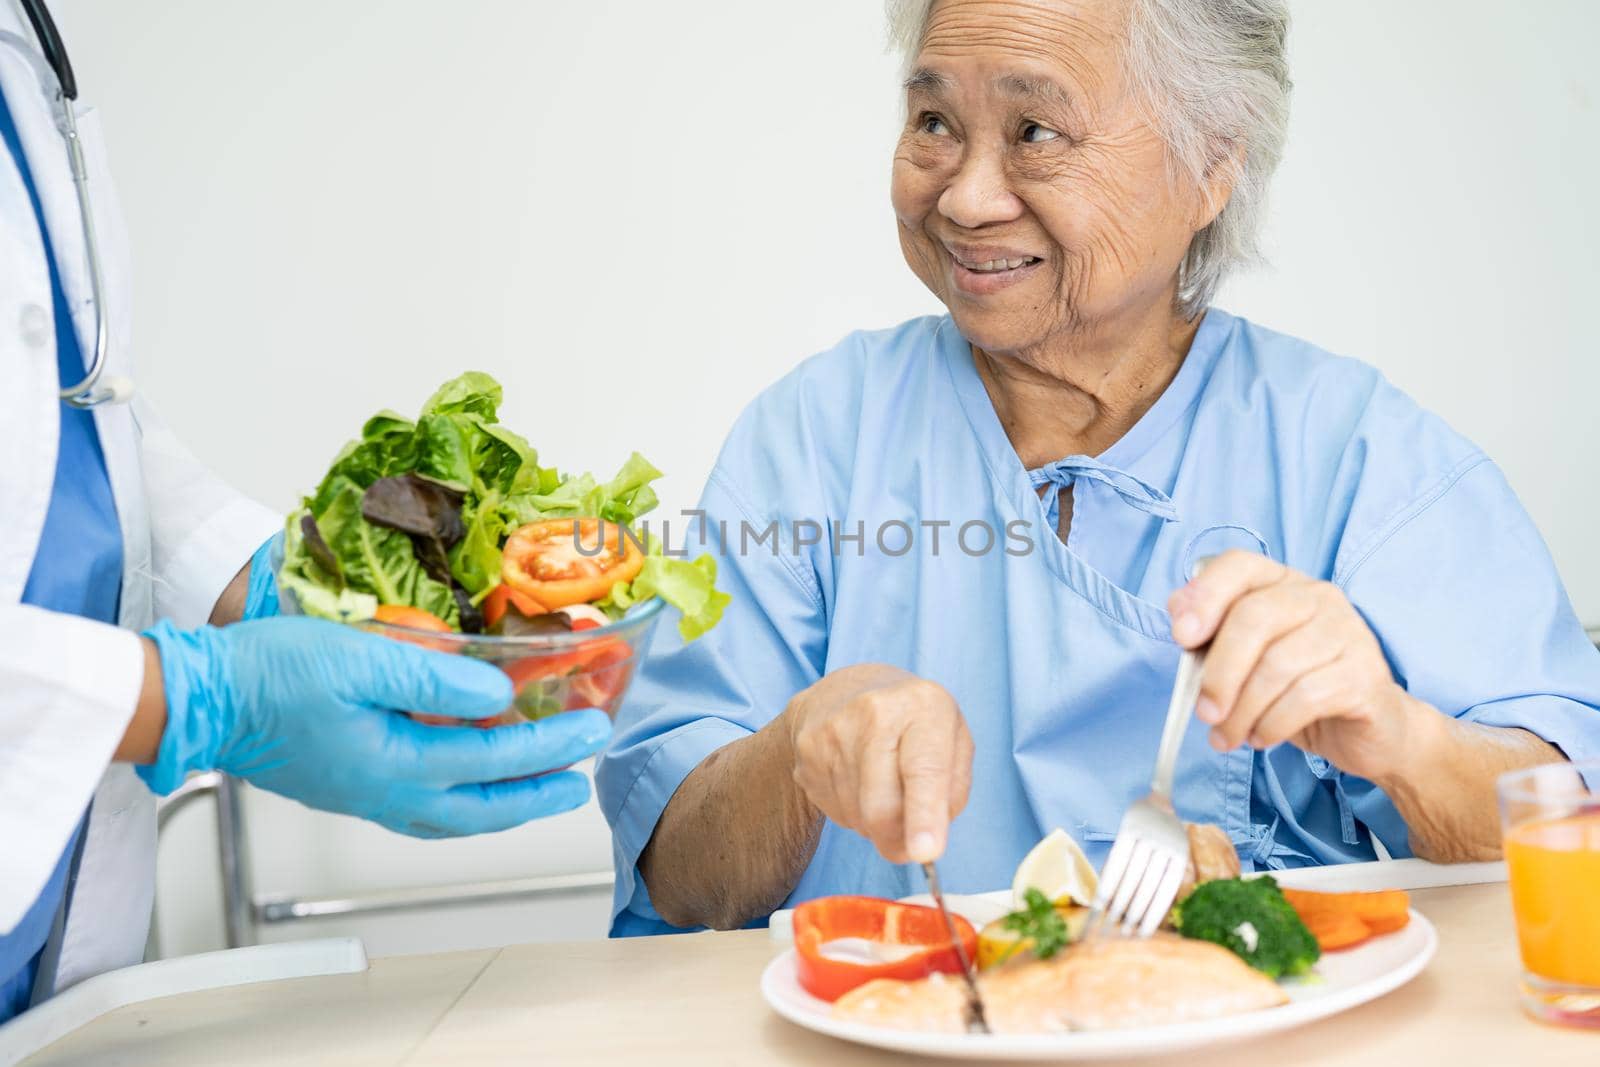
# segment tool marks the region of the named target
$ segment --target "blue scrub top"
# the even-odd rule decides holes
[[[39,546],[21,602],[106,622],[116,622],[123,564],[122,535],[92,413],[62,404],[59,448],[52,493]],[[44,890],[17,927],[0,937],[0,1023],[28,1007],[43,946],[64,894],[80,826],[69,840]],[[63,386],[81,380],[85,364],[46,229],[40,201],[11,114],[0,95],[0,133],[26,185],[44,241],[52,286],[58,370]]]
[[[1098,867],[1127,805],[1146,790],[1179,654],[1164,605],[1200,557],[1233,548],[1255,551],[1341,587],[1375,630],[1398,679],[1420,698],[1464,721],[1529,729],[1576,759],[1600,755],[1600,657],[1585,636],[1538,531],[1490,459],[1367,367],[1212,308],[1171,385],[1124,437],[1099,457],[1072,456],[1028,472],[1011,446],[974,365],[970,347],[947,316],[918,319],[891,330],[853,334],[763,393],[737,422],[710,477],[687,549],[714,551],[731,602],[719,627],[685,647],[672,626],[660,627],[596,773],[600,803],[615,831],[614,934],[666,932],[635,865],[663,809],[685,776],[712,751],[771,722],[795,693],[835,668],[867,661],[890,663],[942,684],[960,704],[976,743],[971,802],[953,825],[941,871],[950,892],[1002,889],[1026,851],[1054,826],[1068,830]],[[1293,747],[1213,752],[1204,729],[1190,729],[1180,753],[1174,803],[1184,818],[1222,826],[1250,869],[1372,860],[1376,838],[1395,856],[1410,855],[1405,824],[1379,789]],[[915,869],[887,864],[864,838],[829,822],[788,903],[839,892],[895,897],[923,889]],[[1055,535],[1055,494],[1043,485],[1072,486],[1073,516],[1067,545]],[[782,543],[761,539],[777,522]]]

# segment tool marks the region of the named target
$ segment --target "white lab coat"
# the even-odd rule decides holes
[[[155,846],[154,799],[129,766],[109,762],[136,703],[144,672],[136,630],[164,617],[186,626],[203,624],[227,583],[281,521],[275,514],[224,486],[176,442],[142,402],[97,408],[95,418],[117,508],[125,553],[119,628],[19,604],[37,550],[52,487],[60,422],[51,289],[44,249],[25,188],[7,153],[0,152],[0,852],[0,932],[12,929],[35,900],[92,797],[92,815],[57,970],[57,990],[104,970],[140,961],[152,906]],[[0,82],[35,180],[83,351],[92,352],[95,317],[90,298],[78,208],[65,153],[45,88],[56,84],[15,0],[0,0]],[[111,373],[131,376],[130,289],[126,236],[106,165],[96,111],[80,99],[78,123],[85,145],[111,318]]]

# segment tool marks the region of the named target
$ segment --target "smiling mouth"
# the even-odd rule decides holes
[[[1009,270],[1013,270],[1032,265],[1041,261],[1038,257],[1030,257],[995,259],[979,262],[971,262],[957,257],[953,257],[956,263],[965,269],[974,273],[999,273]]]

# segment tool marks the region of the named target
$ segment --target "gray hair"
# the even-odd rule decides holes
[[[1256,261],[1268,186],[1282,154],[1287,132],[1290,88],[1286,50],[1289,17],[1285,0],[1127,0],[1130,10],[1124,57],[1130,83],[1166,145],[1175,176],[1199,186],[1223,166],[1232,180],[1232,195],[1214,220],[1194,236],[1179,270],[1179,298],[1185,314],[1192,317],[1209,305],[1222,281],[1233,269]],[[910,64],[916,54],[936,0],[887,0],[890,40]]]

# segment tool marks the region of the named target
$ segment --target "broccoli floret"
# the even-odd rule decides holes
[[[1179,933],[1186,937],[1213,942],[1232,951],[1252,967],[1273,978],[1306,973],[1322,954],[1315,938],[1286,899],[1273,877],[1237,878],[1201,882],[1174,910],[1174,923]]]

